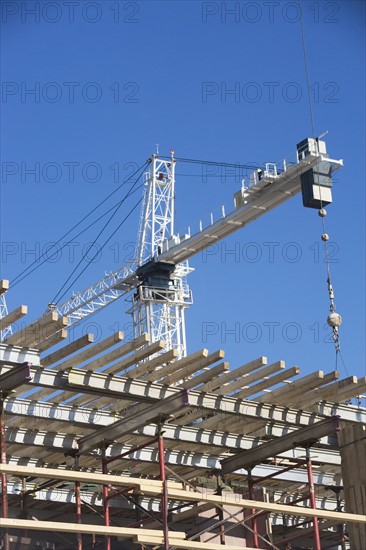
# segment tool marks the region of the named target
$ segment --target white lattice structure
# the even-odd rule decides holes
[[[140,217],[138,236],[137,274],[141,282],[133,294],[131,311],[133,318],[135,338],[146,332],[150,333],[153,342],[161,340],[165,341],[168,349],[175,349],[178,353],[178,358],[186,356],[187,352],[186,344],[184,310],[192,303],[192,295],[185,278],[193,269],[189,267],[188,260],[177,265],[166,262],[162,263],[156,259],[164,250],[167,244],[175,241],[174,228],[175,170],[176,161],[171,150],[171,159],[163,160],[154,155],[151,159],[150,170],[146,176],[144,194]]]

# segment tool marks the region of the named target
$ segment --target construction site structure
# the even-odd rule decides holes
[[[323,141],[309,139],[299,143],[297,163],[279,168],[271,163],[253,173],[249,183],[235,194],[235,207],[193,230],[177,235],[174,226],[174,151],[168,159],[151,156],[140,221],[138,254],[133,265],[127,265],[33,321],[14,327],[28,312],[24,304],[9,312],[5,307],[0,323],[3,339],[0,345],[0,407],[1,543],[3,550],[44,549],[69,550],[178,548],[212,550],[263,549],[282,550],[363,550],[366,537],[366,471],[364,467],[366,411],[361,405],[366,379],[353,376],[339,380],[339,370],[327,373],[319,370],[301,377],[299,366],[286,367],[283,360],[268,364],[266,356],[230,368],[222,349],[211,352],[204,349],[188,354],[185,341],[184,310],[192,301],[185,278],[191,270],[187,261],[201,249],[241,228],[302,190],[304,205],[315,209],[331,201],[331,173],[343,163],[328,158]],[[95,343],[91,333],[69,342],[67,328],[130,291],[133,297],[134,338],[126,342],[121,331]],[[9,289],[8,281],[0,281],[0,296]]]
[[[230,370],[222,349],[210,353],[205,348],[177,361],[177,350],[166,349],[163,341],[152,343],[148,333],[126,343],[120,331],[95,344],[90,333],[53,351],[54,342],[66,339],[67,320],[52,312],[38,322],[49,335],[45,340],[35,323],[30,324],[27,331],[29,347],[0,343],[1,430],[1,539],[4,550],[41,548],[65,550],[156,548],[217,549],[223,546],[231,550],[242,548],[362,550],[366,535],[365,492],[365,443],[366,409],[349,401],[365,392],[365,378],[350,377],[339,381],[339,373],[316,371],[300,378],[300,367],[287,368],[282,360],[268,365],[264,356]]]

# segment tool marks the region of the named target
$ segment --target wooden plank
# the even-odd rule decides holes
[[[305,389],[301,387],[295,388],[294,389],[290,396],[286,396],[279,401],[280,403],[291,404],[298,406],[298,401],[304,394],[304,392],[311,391],[315,387],[320,387],[326,385],[335,380],[339,377],[339,371],[334,371],[323,376],[319,381],[317,385],[315,378],[313,382],[308,383]],[[300,382],[301,378],[296,381]]]
[[[124,378],[134,380],[142,378],[143,382],[148,382],[149,380],[144,376],[141,373],[147,372],[162,361],[166,361],[177,356],[176,350],[170,350],[167,352],[162,354],[131,369],[124,372],[123,375]],[[90,404],[93,408],[97,407],[99,408],[111,405],[110,410],[116,410],[120,411],[131,404],[130,400],[117,399],[119,401],[113,401],[108,397],[97,397],[93,398],[89,395],[80,395],[72,404],[77,406]],[[57,403],[59,403],[75,394],[75,392],[64,392],[52,400]],[[136,376],[135,372],[139,372],[141,376]],[[83,370],[88,368],[87,364],[83,369]],[[102,373],[105,374],[106,370]]]
[[[221,376],[219,384],[222,385],[226,383],[234,380],[240,376],[244,376],[249,374],[255,369],[259,368],[267,364],[267,357],[259,357],[259,358],[244,365],[225,374]],[[200,388],[200,391],[210,391],[210,392],[219,387],[218,383],[218,379],[211,380],[213,381],[208,382]]]
[[[160,378],[158,384],[170,385],[182,380],[187,377],[193,373],[201,370],[206,367],[207,367],[225,357],[225,353],[223,350],[218,350],[212,354],[188,365],[186,365],[178,370],[174,369],[174,371],[165,376],[161,381]]]
[[[183,489],[181,483],[167,481],[168,497],[172,499],[181,500],[189,502],[211,503],[221,505],[230,505],[245,508],[253,508],[273,513],[282,513],[304,517],[318,517],[322,519],[333,519],[342,522],[362,523],[366,525],[366,515],[329,511],[321,509],[312,509],[304,507],[279,504],[275,503],[238,498],[238,494],[232,497],[230,492],[221,496],[200,493],[187,489]],[[128,476],[103,474],[99,472],[93,473],[71,470],[35,467],[30,465],[22,466],[11,464],[0,464],[0,472],[18,476],[63,480],[68,482],[77,481],[83,483],[108,484],[112,482],[115,486],[139,487],[142,493],[156,496],[163,490],[163,483],[158,480],[138,478]]]
[[[51,311],[38,319],[31,324],[27,325],[17,332],[13,334],[7,339],[6,343],[15,346],[32,347],[31,342],[44,340],[56,332],[56,329],[53,333],[53,326],[59,321],[59,317],[57,311]],[[67,325],[67,317],[60,317],[61,321],[61,327],[59,323],[55,326],[60,329]]]
[[[364,378],[360,378],[356,384],[349,384],[339,389],[335,396],[330,400],[334,400],[334,402],[339,403],[347,400],[353,397],[357,397],[358,396],[365,391],[366,377],[362,377]]]
[[[297,402],[299,406],[303,407],[306,406],[311,406],[315,403],[325,400],[334,393],[335,390],[337,390],[350,382],[356,385],[357,381],[357,378],[353,376],[346,379],[325,385],[319,387],[305,392],[299,397]]]
[[[195,390],[200,391],[200,385],[208,381],[224,372],[228,371],[229,367],[229,362],[222,362],[214,367],[210,367],[203,372],[191,378],[186,380],[176,387],[181,388],[190,389],[195,388]],[[221,378],[221,376],[218,377]]]
[[[199,360],[203,358],[208,357],[208,350],[204,348],[204,349],[198,351],[194,353],[175,362],[175,367],[177,371],[182,368],[192,364]],[[170,383],[165,378],[162,378],[160,382],[161,384]]]
[[[124,338],[124,333],[118,330],[117,332],[108,337],[100,342],[94,345],[66,360],[61,363],[57,364],[54,368],[58,370],[67,370],[72,368],[83,363],[89,359],[115,345],[122,341]]]
[[[91,373],[81,369],[75,369],[66,376],[61,377],[59,372],[54,370],[31,367],[32,380],[28,383],[30,387],[45,387],[54,389],[73,390],[77,392],[84,391],[117,400],[122,397],[132,401],[148,401],[152,402],[180,392],[180,389],[148,383],[141,380],[131,380],[126,378],[99,373]],[[276,422],[298,425],[305,425],[314,420],[319,416],[292,408],[262,404],[259,406],[256,402],[224,397],[192,390],[188,395],[192,409],[200,410],[206,415],[216,412],[222,415],[232,415],[258,419],[265,423],[269,420]],[[362,414],[351,410],[349,414],[359,416]]]
[[[53,370],[62,371],[73,368],[72,365],[77,365],[82,362],[83,362],[97,354],[102,352],[124,339],[124,333],[118,331],[97,344],[93,345],[64,361],[53,366]],[[56,391],[58,389],[43,388],[32,394],[32,399],[43,399]],[[68,397],[64,397],[63,400],[71,396],[70,394]],[[50,345],[48,346],[42,350],[47,349]],[[77,393],[75,391],[71,394]]]
[[[166,356],[171,350],[168,352],[164,353],[153,359],[144,362],[136,366],[131,369],[126,370],[124,376],[130,379],[142,378],[146,374],[150,372],[154,368],[154,364],[156,365],[159,363],[160,357]]]
[[[326,400],[329,401],[339,402],[356,396],[360,393],[365,390],[365,378],[359,380],[354,376],[338,381],[323,388],[316,389],[312,392],[306,393],[300,401],[301,404],[313,404],[317,402]]]
[[[145,534],[154,538],[154,535],[164,537],[163,532],[157,530],[141,528],[119,527],[98,525],[71,523],[48,521],[1,518],[1,527],[6,528],[28,530],[34,530],[63,533],[75,533],[117,536],[121,538],[131,539],[135,536]],[[184,539],[186,535],[182,532],[175,531],[171,533],[171,538],[174,543]]]
[[[149,480],[136,477],[121,475],[116,476],[112,474],[103,474],[100,472],[95,473],[62,469],[37,467],[30,464],[25,465],[17,465],[10,463],[8,464],[0,464],[0,472],[4,472],[8,475],[42,478],[64,481],[79,481],[82,483],[93,483],[98,485],[107,484],[112,484],[117,486],[134,487],[140,487],[142,483],[147,484],[150,488],[156,490],[157,493],[163,489],[162,481],[153,479]],[[178,489],[182,489],[184,484],[167,480],[167,488]]]
[[[295,394],[295,392],[304,392],[317,386],[324,377],[323,371],[316,371],[306,376],[296,380],[290,384],[283,386],[276,390],[270,391],[255,399],[256,402],[261,403],[266,402],[275,403],[281,402],[285,397],[286,399]]]
[[[101,356],[86,364],[83,368],[90,371],[94,371],[131,352],[134,351],[150,342],[150,336],[147,334],[143,334],[135,339],[131,341],[125,343],[119,346],[113,350]],[[104,373],[110,370],[108,369],[104,369]],[[114,366],[109,367],[112,369]]]
[[[49,338],[37,344],[37,349],[41,352],[45,351],[46,350],[67,338],[68,333],[67,329],[61,329],[63,330],[57,332]]]
[[[31,335],[27,340],[25,345],[29,347],[39,349],[38,346],[45,341],[55,336],[60,331],[64,330],[68,325],[68,317],[60,317],[57,321],[53,322],[47,326],[42,329],[39,333],[35,331],[32,339]]]
[[[221,386],[214,390],[214,393],[221,395],[228,395],[241,388],[245,388],[251,383],[279,371],[280,370],[285,369],[285,361],[279,361],[266,367],[258,370],[251,374],[229,383],[227,385]]]
[[[0,279],[0,295],[4,294],[9,288],[9,280],[2,279],[1,281]]]
[[[41,363],[43,367],[47,367],[59,361],[81,349],[86,346],[94,342],[94,334],[89,333],[70,343],[58,350],[48,355],[41,358]]]
[[[130,366],[131,366],[162,350],[165,346],[165,341],[160,340],[149,345],[129,356],[125,359],[111,366],[106,369],[104,369],[103,374],[115,374],[120,373]]]
[[[2,318],[0,320],[0,330],[2,330],[10,325],[14,323],[27,314],[28,310],[28,308],[26,305],[22,305],[17,308]]]
[[[246,389],[244,389],[234,394],[233,397],[238,398],[244,399],[250,396],[255,395],[260,392],[267,388],[271,387],[290,378],[299,374],[300,372],[300,368],[295,366],[282,372],[277,375],[273,376]]]
[[[209,542],[200,542],[192,540],[181,540],[183,539],[174,540],[174,532],[169,532],[169,544],[171,547],[192,550],[221,550],[225,547],[225,550],[256,550],[252,547],[246,547],[244,549],[243,545],[238,545],[226,544],[223,546],[220,544]],[[145,544],[150,546],[155,545],[160,546],[164,544],[164,537],[159,537],[142,534],[134,537],[134,543],[143,545]]]
[[[177,489],[172,489],[168,486],[168,498],[190,502],[208,502],[223,506],[227,505],[239,507],[261,510],[273,513],[284,513],[292,516],[309,517],[309,518],[318,517],[322,519],[330,519],[341,520],[339,522],[366,523],[366,515],[329,511],[318,508],[314,509],[303,506],[294,506],[263,501],[251,500],[237,497],[239,495],[231,496],[231,493],[227,493],[221,496],[208,494],[199,493],[191,490]],[[145,486],[143,478],[141,479],[140,490],[146,494],[155,494],[154,489],[147,484]]]
[[[161,377],[161,373],[169,370],[170,369],[174,369],[174,361],[178,356],[178,352],[176,349],[172,349],[149,361],[149,372],[142,378],[146,381],[150,382],[154,382]],[[124,375],[129,377],[134,375],[128,370]]]

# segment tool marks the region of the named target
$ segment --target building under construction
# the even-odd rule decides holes
[[[26,304],[8,312],[5,301],[8,281],[1,281],[0,405],[1,409],[1,549],[89,550],[94,549],[213,549],[332,550],[364,550],[366,538],[366,411],[356,399],[365,392],[365,378],[339,379],[339,372],[316,371],[301,377],[300,367],[286,367],[284,361],[260,357],[242,365],[229,366],[223,350],[202,350],[186,353],[184,310],[192,301],[186,281],[189,258],[215,240],[221,239],[302,191],[304,205],[320,209],[331,202],[331,174],[342,163],[329,158],[322,140],[305,140],[298,145],[296,164],[268,165],[254,173],[249,184],[236,193],[234,211],[220,213],[220,217],[180,236],[174,232],[174,152],[166,159],[153,155],[146,177],[138,237],[138,252],[135,264],[124,267],[63,304],[51,304],[46,314],[14,331],[10,328],[28,314]],[[128,292],[132,293],[133,338],[125,341],[122,331],[94,344],[91,333],[64,344],[68,327]],[[337,347],[338,325],[332,286],[328,280],[331,305],[329,320]]]

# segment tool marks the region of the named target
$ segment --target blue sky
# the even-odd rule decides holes
[[[174,148],[178,157],[259,164],[269,161],[295,160],[296,143],[311,134],[298,2],[153,2],[26,2],[2,1],[2,161],[1,204],[2,278],[14,279],[49,244],[61,236],[154,152],[157,144],[162,155]],[[233,368],[264,354],[272,362],[283,358],[288,366],[301,365],[303,375],[320,368],[329,373],[335,366],[335,352],[324,326],[329,309],[320,220],[315,210],[303,208],[300,195],[190,262],[195,269],[189,280],[196,301],[186,315],[189,353],[206,346],[210,351],[223,347]],[[364,3],[356,1],[316,2],[301,1],[316,135],[329,131],[326,140],[330,157],[344,159],[345,166],[336,176],[326,223],[331,243],[332,260],[331,269],[337,308],[344,320],[341,329],[342,352],[349,375],[365,375],[365,263],[365,201],[364,186],[365,114]],[[240,187],[241,174],[222,172],[206,178],[199,166],[177,165],[176,194],[177,229],[182,229],[229,201]],[[42,314],[101,227],[100,223],[8,293],[9,310],[22,303],[28,304],[32,320]],[[138,219],[137,210],[73,287],[78,292],[125,262],[136,239]],[[100,338],[108,336],[113,328],[128,328],[127,304],[122,299],[85,323]],[[110,226],[109,234],[140,197],[134,195]]]

